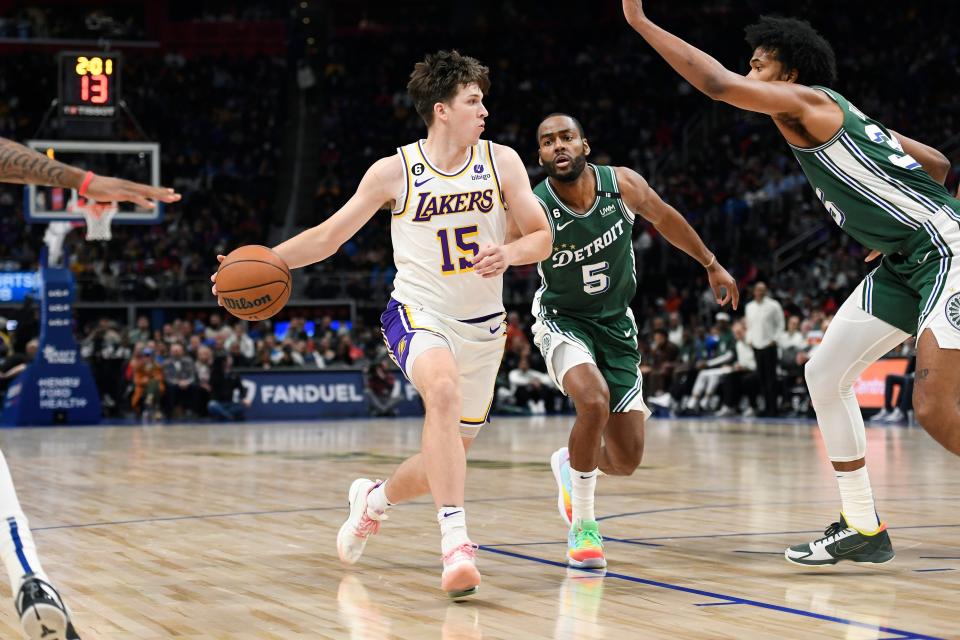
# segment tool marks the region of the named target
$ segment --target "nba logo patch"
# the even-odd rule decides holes
[[[483,173],[484,169],[484,165],[482,164],[476,164],[473,169],[475,173],[479,174]]]
[[[952,326],[956,329],[960,330],[960,292],[951,296],[948,300],[945,306],[945,315]]]
[[[398,360],[403,358],[403,355],[407,345],[407,338],[405,337],[399,341],[397,348],[397,354]]]

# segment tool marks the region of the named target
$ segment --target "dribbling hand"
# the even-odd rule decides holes
[[[212,294],[216,297],[219,306],[223,306],[222,300],[219,296],[217,291],[216,284],[217,273],[216,271],[209,277],[213,285],[211,289]],[[226,256],[218,253],[217,258],[218,263],[222,263]]]

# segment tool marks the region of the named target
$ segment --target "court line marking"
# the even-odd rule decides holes
[[[950,568],[932,568],[930,569],[915,569],[914,572],[936,572],[953,571],[956,569]]]
[[[723,604],[741,604],[779,612],[822,620],[896,635],[903,640],[944,640],[934,636],[861,622],[856,620],[827,615],[750,599],[716,593],[684,586],[607,571],[605,577],[676,591],[727,601]],[[486,545],[479,545],[481,550],[506,556],[566,569],[568,564],[497,548],[492,548]]]
[[[604,540],[633,544],[641,544],[645,546],[654,546],[648,541],[657,540],[666,540],[709,539],[731,537],[766,536],[822,533],[821,529],[811,530],[777,531],[769,532],[744,532],[713,534],[666,536],[643,538],[616,538],[604,536]],[[567,541],[548,540],[550,541],[541,541],[517,543],[504,543],[483,545],[488,548],[564,544]],[[893,527],[887,530],[927,529],[932,528],[953,528],[960,527],[960,524],[934,524],[932,525],[912,525]],[[931,557],[921,556],[921,558],[940,559],[960,559],[960,557]]]

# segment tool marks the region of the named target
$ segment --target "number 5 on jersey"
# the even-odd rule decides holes
[[[438,230],[436,235],[440,243],[442,258],[441,271],[444,276],[473,270],[473,265],[465,256],[475,256],[479,251],[479,246],[476,242],[472,241],[472,237],[478,235],[478,225],[472,225],[451,229],[446,228]],[[456,265],[451,253],[450,231],[453,231],[455,249],[462,255],[457,258]]]

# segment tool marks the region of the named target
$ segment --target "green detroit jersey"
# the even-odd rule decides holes
[[[553,234],[553,248],[551,256],[537,265],[542,282],[534,300],[533,311],[537,317],[567,316],[598,320],[623,318],[635,294],[637,285],[631,234],[635,215],[623,204],[620,197],[614,167],[588,164],[587,169],[595,172],[597,193],[593,206],[584,214],[578,214],[562,203],[546,179],[534,188],[534,193],[546,210]]]
[[[830,140],[815,148],[801,148],[791,145],[793,153],[817,195],[836,223],[847,233],[863,245],[888,255],[899,252],[908,255],[923,246],[925,252],[931,244],[938,245],[942,242],[930,219],[941,212],[960,220],[960,202],[951,197],[944,186],[932,179],[915,159],[905,152],[899,142],[883,125],[867,116],[835,91],[821,87],[814,87],[830,96],[843,110],[843,125]]]

